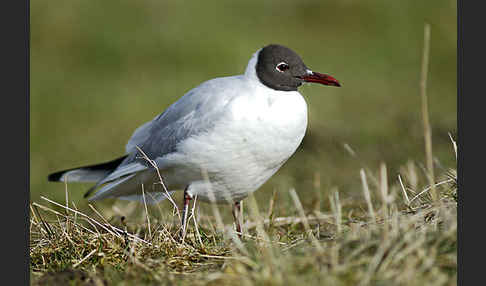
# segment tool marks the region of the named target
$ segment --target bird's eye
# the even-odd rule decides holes
[[[289,69],[289,65],[287,63],[283,62],[282,62],[278,64],[277,65],[276,67],[277,71],[282,72],[284,72]]]

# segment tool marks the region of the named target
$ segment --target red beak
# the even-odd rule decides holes
[[[324,85],[340,87],[341,86],[339,82],[333,77],[329,75],[323,74],[316,72],[310,72],[310,73],[306,75],[301,77],[305,82],[311,82],[320,83]]]

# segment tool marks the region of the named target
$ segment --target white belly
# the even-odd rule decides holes
[[[212,192],[217,203],[230,200],[238,201],[246,197],[257,189],[272,176],[295,151],[303,139],[307,125],[307,106],[302,96],[297,92],[276,92],[267,96],[241,97],[236,98],[230,105],[231,112],[209,133],[203,133],[185,140],[180,146],[176,161],[185,163],[172,168],[167,178],[174,186],[182,186],[189,183],[189,194],[198,196],[198,200],[210,201],[211,197],[208,191]],[[209,180],[210,186],[204,179],[206,173]]]

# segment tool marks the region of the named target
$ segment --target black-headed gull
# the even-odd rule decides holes
[[[331,76],[311,71],[294,51],[281,45],[269,45],[255,52],[248,64],[244,74],[208,80],[188,92],[155,118],[136,129],[126,146],[126,155],[109,162],[61,171],[48,176],[49,181],[97,182],[86,195],[100,188],[89,200],[117,198],[155,203],[166,198],[159,175],[168,191],[184,190],[184,205],[182,219],[182,229],[185,234],[189,201],[196,196],[201,201],[221,203],[232,203],[237,233],[241,232],[238,216],[240,212],[240,201],[256,190],[272,176],[289,158],[296,150],[303,138],[307,127],[307,103],[297,90],[305,81],[340,87],[339,82]],[[142,197],[142,183],[146,192]],[[154,167],[155,162],[159,172]]]

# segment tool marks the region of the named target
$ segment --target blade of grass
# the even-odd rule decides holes
[[[153,237],[152,236],[151,231],[151,227],[149,215],[147,206],[145,193],[144,189],[144,185],[142,182],[141,186],[142,190],[142,194],[144,205],[146,216],[148,230],[149,234],[149,238]]]
[[[428,180],[431,187],[431,191],[430,192],[432,199],[434,202],[438,200],[437,193],[435,186],[435,181],[433,161],[432,144],[432,137],[429,117],[427,97],[426,88],[427,90],[427,77],[429,61],[430,39],[430,24],[425,23],[424,28],[424,42],[422,62],[421,73],[420,87],[420,91],[423,121],[424,133],[425,146],[426,160],[428,175]]]
[[[371,197],[368,184],[367,182],[366,175],[364,169],[361,169],[360,171],[360,175],[362,183],[364,196],[367,203],[369,213],[370,217],[373,222],[376,222],[376,218],[375,214],[371,200]]]
[[[300,215],[302,219],[302,223],[306,231],[309,235],[311,238],[311,240],[314,245],[319,252],[322,252],[323,250],[322,246],[319,243],[316,238],[313,234],[306,216],[302,205],[295,190],[296,189],[290,189],[290,191],[289,192]]]

